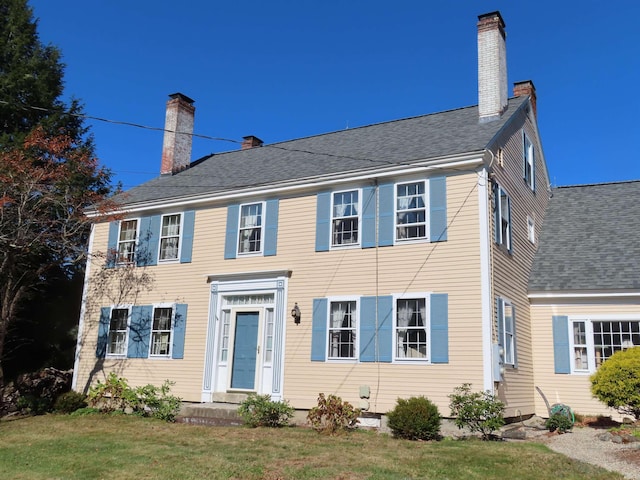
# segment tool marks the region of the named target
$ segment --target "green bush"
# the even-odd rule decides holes
[[[454,389],[454,393],[449,396],[451,413],[455,418],[454,423],[461,429],[466,427],[472,432],[477,432],[481,434],[483,440],[489,440],[492,436],[493,432],[497,430],[505,424],[503,414],[504,408],[504,404],[488,391],[482,392],[472,392],[470,383],[466,383],[461,386]]]
[[[424,396],[419,396],[406,399],[398,398],[397,403],[393,410],[387,412],[388,425],[395,437],[413,440],[431,440],[439,438],[441,419],[437,406]]]
[[[319,432],[331,435],[351,430],[357,427],[358,417],[361,411],[355,408],[348,402],[343,402],[340,397],[333,395],[325,397],[324,393],[320,393],[318,399],[318,405],[310,410],[307,416],[308,420],[314,429]]]
[[[89,389],[88,402],[90,406],[96,408],[103,413],[112,413],[116,412],[133,413],[143,416],[149,416],[167,421],[174,421],[181,404],[181,399],[170,394],[170,389],[173,383],[167,380],[160,388],[150,384],[134,388],[130,387],[126,379],[118,377],[115,373],[111,372],[104,383],[99,381]]]
[[[81,408],[87,407],[86,395],[80,392],[77,392],[72,390],[61,395],[57,398],[54,404],[54,410],[60,413],[69,414]]]
[[[608,406],[615,408],[622,414],[631,415],[636,421],[640,419],[640,347],[635,347],[617,352],[604,362],[590,378],[591,382],[591,390],[593,395]]]
[[[272,401],[270,395],[266,395],[250,394],[246,400],[241,403],[238,412],[247,426],[254,427],[280,427],[287,426],[295,411],[286,401]]]
[[[556,430],[560,433],[564,433],[572,429],[573,425],[572,419],[565,414],[561,412],[552,413],[544,425],[552,432],[556,431]]]
[[[50,411],[52,407],[52,403],[49,398],[31,394],[27,394],[18,398],[16,405],[17,409],[23,414],[42,415]]]

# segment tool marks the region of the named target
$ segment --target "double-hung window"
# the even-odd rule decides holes
[[[511,208],[510,198],[502,187],[496,185],[494,189],[494,206],[495,238],[496,243],[505,247],[508,251],[512,251],[512,231]]]
[[[173,308],[169,307],[155,307],[153,311],[152,327],[151,332],[151,337],[150,356],[169,357],[170,353],[173,319]]]
[[[360,212],[359,205],[359,190],[352,190],[333,193],[332,218],[332,246],[355,245],[359,244],[359,216]]]
[[[238,253],[243,254],[260,253],[262,250],[263,226],[263,203],[255,203],[242,205],[240,211],[240,220],[238,233],[239,238],[238,245]]]
[[[612,356],[615,352],[636,346],[640,346],[640,319],[636,318],[631,319],[609,318],[593,318],[591,319],[573,319],[569,324],[571,329],[570,335],[573,371],[589,373],[593,372],[605,361]]]
[[[179,257],[179,245],[181,225],[181,214],[172,214],[170,215],[163,215],[160,234],[160,239],[159,260],[164,261],[177,260]]]
[[[108,355],[114,355],[122,356],[126,354],[127,350],[127,333],[129,314],[129,308],[112,308],[110,317],[108,337],[107,350]]]
[[[396,360],[421,360],[423,361],[428,359],[428,334],[429,329],[427,311],[426,298],[422,297],[418,298],[402,298],[396,299],[395,324],[395,353],[394,355]]]
[[[426,181],[416,181],[418,182],[396,184],[396,210],[395,214],[396,224],[395,235],[396,241],[402,241],[427,238]]]
[[[531,189],[535,191],[535,153],[533,144],[526,134],[523,133],[523,174],[525,182]]]
[[[328,359],[357,359],[356,339],[357,325],[357,301],[330,301],[328,333]]]
[[[138,232],[138,221],[136,218],[131,220],[124,220],[120,222],[120,226],[118,238],[117,251],[117,263],[122,264],[129,264],[135,262],[135,255]]]
[[[498,341],[503,350],[503,364],[515,366],[516,362],[516,344],[515,321],[515,310],[512,304],[508,301],[498,297],[497,327]]]

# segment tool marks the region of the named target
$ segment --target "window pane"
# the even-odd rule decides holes
[[[178,258],[178,253],[180,229],[180,224],[181,214],[176,214],[174,215],[167,215],[162,217],[162,221],[160,245],[160,260],[174,260]]]
[[[173,310],[171,307],[160,307],[154,309],[152,325],[151,344],[151,348],[150,355],[158,355],[165,356],[169,355],[170,351],[171,334]]]
[[[401,299],[397,301],[396,308],[396,358],[401,359],[427,359],[427,353],[426,310],[425,298],[419,299]]]
[[[355,358],[356,328],[355,330],[356,312],[356,301],[347,301],[345,302],[331,302],[330,316],[328,333],[329,337],[329,349],[328,358]]]
[[[130,263],[134,261],[137,230],[137,220],[128,220],[120,222],[120,230],[118,244],[117,248],[118,252],[118,257],[117,259],[118,263]]]
[[[126,335],[127,331],[128,309],[112,309],[109,330],[108,354],[117,355],[124,355],[126,352]]]
[[[241,211],[238,249],[239,253],[261,252],[262,216],[262,203],[257,204],[243,205]]]
[[[341,192],[333,194],[332,227],[332,245],[346,245],[358,243],[358,215],[359,211],[358,198],[358,191]]]
[[[593,338],[596,368],[614,353],[618,351],[640,345],[640,339],[638,335],[633,333],[638,331],[640,322],[636,321],[592,321],[593,329]]]

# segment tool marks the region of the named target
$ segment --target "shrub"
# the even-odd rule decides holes
[[[81,408],[87,407],[86,395],[82,393],[78,392],[72,390],[61,395],[56,399],[54,406],[54,410],[60,413],[69,414]]]
[[[238,412],[242,418],[245,424],[251,427],[257,427],[261,426],[268,427],[280,427],[287,426],[295,411],[286,401],[272,401],[270,395],[266,395],[250,394],[246,400],[239,407]]]
[[[640,347],[635,347],[617,352],[604,362],[590,378],[591,382],[591,390],[594,396],[610,407],[616,408],[619,413],[630,415],[636,420],[640,420]]]
[[[484,440],[489,440],[492,436],[493,432],[497,430],[505,424],[503,414],[504,404],[488,391],[482,392],[472,392],[470,383],[466,383],[461,386],[454,389],[454,393],[449,396],[451,413],[455,418],[454,423],[461,429],[466,427],[472,432],[479,432]]]
[[[561,412],[552,413],[544,425],[552,432],[557,430],[560,433],[564,433],[572,429],[574,421],[569,417],[565,414]]]
[[[52,406],[52,402],[49,398],[31,394],[20,396],[16,402],[16,406],[19,411],[24,414],[42,415],[50,411]]]
[[[437,406],[424,396],[419,396],[406,399],[398,398],[397,403],[393,410],[387,412],[388,425],[395,437],[413,440],[432,440],[438,438],[441,424],[441,417],[438,411]]]
[[[333,395],[325,397],[324,393],[320,393],[318,399],[318,405],[310,410],[307,416],[308,420],[316,431],[331,435],[354,429],[357,425],[360,410],[355,408],[348,402],[343,402],[340,397]]]
[[[174,421],[181,404],[181,399],[170,394],[170,388],[173,383],[167,380],[160,388],[150,384],[135,388],[129,386],[126,379],[118,377],[115,373],[111,372],[104,383],[98,381],[89,391],[88,399],[89,405],[104,413],[111,413],[118,412],[133,413],[143,416],[149,416],[167,421]]]

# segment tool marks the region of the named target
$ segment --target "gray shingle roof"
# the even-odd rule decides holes
[[[346,130],[243,150],[238,150],[214,155],[193,163],[189,169],[175,175],[158,177],[129,190],[121,201],[130,205],[229,191],[238,191],[245,187],[256,187],[262,185],[276,185],[281,182],[300,181],[320,176],[350,172],[364,172],[397,163],[414,161],[483,150],[528,97],[511,98],[507,110],[499,120],[482,124],[478,122],[478,106],[469,107]]]
[[[539,242],[539,249],[535,258],[529,284],[529,292],[558,291],[600,291],[640,289],[640,242],[638,238],[638,227],[640,223],[640,181],[626,182],[555,188],[550,201]]]

